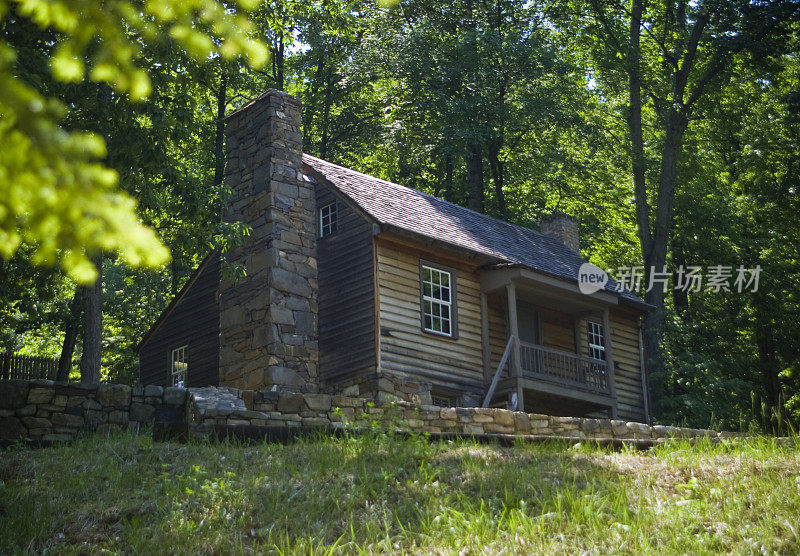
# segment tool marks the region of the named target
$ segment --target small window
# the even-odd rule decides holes
[[[455,407],[454,398],[445,395],[439,394],[432,394],[432,405],[440,407],[444,407],[448,408],[451,407]]]
[[[455,337],[455,295],[452,271],[421,264],[421,301],[422,323],[424,331],[447,336]]]
[[[325,237],[333,234],[336,229],[336,219],[337,215],[336,206],[336,202],[325,205],[319,209],[319,231],[320,237]]]
[[[606,360],[605,347],[605,343],[603,325],[597,322],[591,321],[587,321],[587,332],[589,348],[589,356],[595,359],[604,361]]]
[[[186,350],[187,346],[183,346],[172,350],[171,361],[171,370],[172,386],[185,387],[187,378],[188,363],[186,357]]]

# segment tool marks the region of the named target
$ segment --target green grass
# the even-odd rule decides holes
[[[175,553],[351,553],[370,552],[451,553],[637,553],[800,552],[800,449],[780,448],[767,438],[739,445],[676,444],[642,452],[544,444],[503,447],[463,441],[429,443],[424,437],[400,440],[376,434],[336,439],[317,437],[288,445],[154,444],[148,437],[123,434],[109,438],[85,437],[66,447],[0,452],[0,552],[90,553],[103,551],[152,554]]]

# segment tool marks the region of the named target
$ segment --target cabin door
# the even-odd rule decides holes
[[[518,314],[518,324],[519,338],[521,342],[529,344],[541,344],[541,333],[539,323],[539,314],[536,308],[531,304],[524,302],[518,302],[517,312]],[[522,370],[537,373],[541,372],[543,361],[540,360],[540,352],[537,350],[524,349],[520,350]]]
[[[538,312],[532,304],[525,302],[518,302],[518,306],[517,310],[518,316],[518,323],[519,339],[523,342],[531,344],[540,344],[539,316]]]

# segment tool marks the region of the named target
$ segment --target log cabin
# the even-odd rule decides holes
[[[511,224],[412,189],[358,172],[303,153],[299,100],[271,89],[226,117],[226,183],[231,191],[226,220],[246,223],[252,231],[242,246],[209,254],[139,343],[141,383],[190,386],[223,385],[252,390],[273,389],[306,392],[338,393],[446,406],[491,406],[558,415],[606,415],[626,420],[649,421],[647,380],[642,347],[641,317],[650,307],[609,280],[604,289],[591,294],[580,293],[578,275],[581,264],[577,219],[558,212],[543,220],[540,231]],[[237,280],[229,278],[225,265],[240,265],[246,276]]]

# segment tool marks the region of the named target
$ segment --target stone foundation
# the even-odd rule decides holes
[[[377,402],[359,397],[318,393],[241,390],[228,387],[213,387],[184,389],[155,386],[91,385],[32,380],[33,381],[0,381],[0,445],[21,441],[43,444],[71,441],[79,431],[107,432],[114,429],[129,428],[179,421],[182,426],[173,428],[199,438],[209,435],[221,427],[231,429],[245,427],[256,433],[260,430],[337,430],[381,427],[402,432],[484,437],[548,438],[606,441],[658,441],[669,438],[723,438],[743,435],[734,433],[644,424],[617,420],[551,416],[489,408],[441,407],[415,404],[407,401]],[[160,434],[173,429],[158,426],[154,431]]]
[[[322,391],[329,394],[363,398],[385,403],[404,401],[417,405],[432,405],[431,385],[407,379],[403,377],[388,373],[384,373],[379,376],[362,376],[350,381],[337,383],[323,387]],[[460,407],[474,407],[481,404],[476,395],[463,394],[457,399]]]
[[[645,424],[618,420],[552,416],[511,411],[497,408],[447,408],[428,405],[417,405],[406,401],[376,402],[358,397],[313,393],[290,393],[242,391],[209,387],[189,390],[190,434],[200,437],[210,434],[217,426],[240,426],[330,429],[369,427],[379,425],[406,432],[417,433],[450,434],[464,436],[511,435],[522,437],[547,437],[592,440],[656,440],[670,438],[719,438],[741,436],[735,433]]]

